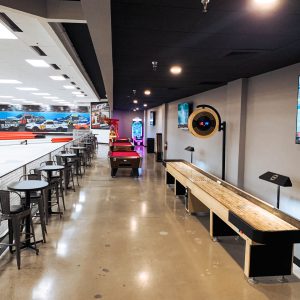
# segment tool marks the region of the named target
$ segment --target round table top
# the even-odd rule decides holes
[[[62,154],[58,154],[57,156],[62,157],[70,158],[68,157],[72,158],[70,157],[74,157],[77,155],[74,153],[66,153]]]
[[[46,171],[58,171],[64,169],[64,166],[58,165],[44,165],[45,166],[41,166],[39,169],[39,170]]]
[[[40,180],[25,180],[23,181],[19,181],[13,182],[7,185],[7,187],[9,190],[18,191],[32,191],[39,190],[43,189],[49,185],[48,182]]]
[[[85,150],[86,148],[87,147],[77,146],[72,146],[69,148],[73,149],[77,150],[75,149],[80,150]]]

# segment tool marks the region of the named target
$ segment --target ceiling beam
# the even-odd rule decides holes
[[[85,23],[86,21],[84,18],[82,11],[81,3],[77,1],[50,0],[49,0],[0,0],[0,7],[5,5],[5,8],[9,8],[14,9],[48,19],[49,22],[66,22],[66,20],[69,22],[76,22]]]
[[[92,40],[95,51],[101,71],[107,96],[111,110],[113,107],[113,71],[112,48],[112,42],[111,19],[111,11],[110,0],[81,0],[81,3],[84,15],[88,25],[89,30]]]

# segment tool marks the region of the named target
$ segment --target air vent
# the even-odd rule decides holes
[[[59,66],[55,64],[51,64],[52,67],[56,70],[60,70],[60,67]]]
[[[71,82],[72,85],[76,85],[76,83],[75,82]]]
[[[0,18],[12,31],[17,32],[23,32],[8,16],[4,13],[0,13]]]
[[[225,83],[221,81],[220,81],[203,81],[198,84],[200,85],[221,85]]]
[[[31,46],[32,49],[41,56],[48,56],[46,54],[40,47],[36,46]]]
[[[264,51],[258,50],[234,50],[229,52],[223,57],[241,57],[252,56],[260,53]]]
[[[69,79],[70,77],[68,75],[64,74],[62,75],[65,79]]]

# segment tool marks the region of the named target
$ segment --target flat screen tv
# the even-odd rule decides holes
[[[297,107],[297,118],[296,135],[296,144],[300,144],[300,75],[298,78],[298,90]]]
[[[191,110],[191,104],[187,103],[179,103],[178,106],[178,128],[188,128],[188,120]]]
[[[155,126],[155,111],[150,111],[150,124],[151,126]]]

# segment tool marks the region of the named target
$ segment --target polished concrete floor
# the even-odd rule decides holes
[[[94,166],[89,169],[81,182],[81,188],[74,192],[68,192],[66,212],[61,220],[56,216],[52,216],[48,229],[48,242],[40,245],[40,255],[36,256],[31,250],[22,251],[22,263],[21,270],[17,270],[15,258],[8,253],[0,258],[0,299],[11,300],[17,299],[24,300],[30,299],[47,300],[62,299],[83,300],[87,299],[136,300],[157,300],[232,299],[236,300],[247,299],[255,300],[266,299],[278,300],[289,299],[300,299],[300,281],[294,276],[288,276],[289,283],[279,283],[276,278],[267,278],[255,285],[249,284],[243,274],[243,264],[244,246],[242,241],[224,237],[220,242],[212,242],[209,237],[207,217],[193,217],[186,214],[181,200],[174,197],[173,191],[164,185],[164,170],[160,164],[154,161],[154,156],[150,153],[144,160],[140,178],[136,179],[129,177],[129,171],[120,172],[120,177],[111,179],[109,165],[106,157],[107,147],[101,146]]]

